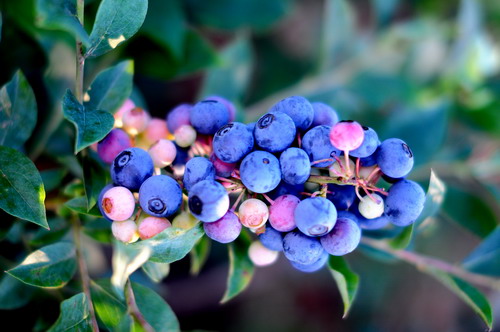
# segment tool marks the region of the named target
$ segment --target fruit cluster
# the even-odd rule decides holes
[[[324,266],[329,255],[344,255],[353,251],[360,242],[362,229],[379,229],[389,225],[406,226],[416,221],[423,208],[425,197],[424,190],[416,183],[406,179],[414,164],[412,151],[404,141],[393,137],[380,142],[376,131],[353,121],[340,121],[335,110],[322,103],[311,103],[301,96],[292,96],[277,103],[255,123],[246,124],[234,122],[235,108],[230,102],[220,97],[211,97],[192,105],[180,105],[169,113],[166,121],[150,118],[146,111],[126,103],[116,115],[116,124],[124,129],[114,129],[97,147],[100,157],[110,164],[113,183],[103,189],[99,198],[99,207],[104,217],[113,221],[112,230],[115,237],[125,243],[152,237],[172,225],[167,218],[175,217],[172,222],[173,227],[190,228],[201,220],[207,237],[225,244],[234,241],[245,227],[257,235],[259,240],[253,243],[249,250],[249,256],[256,265],[265,265],[273,262],[280,250],[296,269],[311,273]]]

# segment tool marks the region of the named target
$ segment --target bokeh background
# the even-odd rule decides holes
[[[419,227],[411,249],[455,263],[461,261],[486,237],[494,231],[500,221],[500,2],[474,0],[450,1],[419,0],[149,0],[149,8],[145,23],[136,36],[112,52],[86,63],[85,81],[87,86],[99,71],[123,59],[133,59],[135,66],[133,99],[156,116],[163,117],[178,103],[193,103],[205,96],[216,94],[226,97],[238,106],[238,120],[253,121],[274,103],[289,95],[302,95],[313,101],[322,101],[334,107],[343,119],[354,119],[377,130],[381,138],[400,137],[410,145],[415,154],[416,166],[411,177],[427,188],[431,167],[446,184],[447,192],[440,212]],[[139,271],[132,278],[154,288],[165,298],[179,318],[182,330],[245,331],[484,331],[485,326],[469,307],[446,288],[414,267],[361,249],[346,258],[361,278],[359,294],[347,319],[342,319],[342,300],[328,270],[312,274],[298,273],[281,257],[275,265],[257,269],[250,287],[241,295],[224,305],[218,304],[225,288],[228,267],[227,248],[213,243],[210,256],[198,276],[190,274],[190,258],[172,264],[169,276],[161,284],[153,284]],[[39,110],[38,123],[26,151],[41,169],[57,160],[68,164],[72,159],[72,148],[61,113],[60,101],[65,89],[74,87],[74,37],[43,22],[36,11],[36,0],[1,0],[2,25],[0,45],[0,86],[9,81],[17,69],[22,70],[35,92]],[[13,311],[0,311],[0,317],[20,323],[20,330],[42,330],[57,318],[60,293],[36,295],[26,307]],[[12,222],[2,214],[1,270],[22,257],[25,246],[36,248],[36,227]],[[86,247],[91,276],[96,278],[110,275],[111,247],[102,241],[107,229],[87,229]],[[100,1],[85,0],[86,27],[89,32]],[[500,320],[500,293],[482,288],[492,303],[496,320]],[[44,312],[42,321],[34,312]],[[498,322],[493,330],[500,331]]]

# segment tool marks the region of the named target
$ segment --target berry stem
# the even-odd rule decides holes
[[[352,173],[350,167],[349,151],[347,150],[345,151],[344,152],[344,159],[346,166],[345,164],[346,170],[346,175],[349,179],[351,177]]]
[[[243,197],[243,196],[246,192],[246,189],[242,190],[242,191],[237,198],[237,199],[231,208],[232,211],[234,211],[240,202]]]
[[[125,295],[129,313],[140,325],[145,331],[149,332],[153,332],[155,331],[152,326],[148,323],[140,311],[136,303],[135,298],[131,284],[130,280],[127,281],[127,282]]]
[[[311,162],[311,166],[324,162],[333,162],[331,163],[335,162],[335,159],[331,158],[328,158],[324,159],[318,160]]]
[[[266,194],[264,193],[262,194],[265,199],[272,205],[274,204],[274,200],[273,200]]]

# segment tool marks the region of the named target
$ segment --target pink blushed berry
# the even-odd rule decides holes
[[[168,219],[164,218],[150,216],[141,220],[139,224],[138,229],[139,235],[142,240],[148,239],[158,234],[167,228],[171,227],[171,223]]]
[[[135,207],[135,200],[133,195],[131,191],[127,188],[120,186],[109,188],[103,196],[100,203],[105,214],[108,218],[114,221],[123,221],[129,219],[132,215],[134,211]]]
[[[131,243],[136,241],[139,239],[139,235],[136,223],[132,220],[126,220],[122,221],[114,221],[111,228],[113,236],[120,241],[127,243]]]
[[[240,220],[243,226],[252,229],[257,229],[263,226],[267,222],[269,215],[269,210],[266,204],[260,200],[252,198],[244,201],[240,206],[238,211]]]
[[[273,204],[269,207],[269,220],[273,228],[281,232],[287,232],[292,230],[296,228],[296,225],[294,217],[294,213],[295,209],[300,202],[300,199],[295,196],[291,195],[283,195],[275,199]]]
[[[177,150],[173,142],[166,139],[159,139],[156,143],[152,145],[148,152],[151,157],[153,161],[154,166],[158,168],[163,168],[171,164],[174,160],[176,156]]]
[[[128,132],[130,135],[135,136],[139,134],[146,130],[150,120],[150,116],[148,112],[143,109],[139,107],[135,107],[135,108],[125,111],[122,117],[123,126],[124,130]]]
[[[123,125],[122,117],[125,112],[130,110],[136,107],[135,103],[130,99],[127,99],[122,105],[116,112],[114,115],[115,122],[114,126],[120,129]]]
[[[343,121],[339,122],[332,127],[329,134],[330,141],[334,147],[340,150],[345,151],[349,151],[353,150],[357,148],[362,144],[364,137],[364,131],[361,125],[354,121],[348,120],[350,121]]]
[[[197,136],[197,134],[195,130],[192,126],[188,125],[181,125],[174,133],[175,141],[179,147],[188,147],[192,145],[195,141]]]
[[[111,164],[117,155],[122,151],[131,147],[133,143],[127,133],[120,129],[116,128],[111,131],[105,138],[98,143],[97,147],[97,151],[101,159],[106,163]]]
[[[152,118],[149,122],[145,131],[144,132],[145,139],[151,144],[152,144],[161,139],[165,139],[169,136],[169,132],[167,128],[166,121],[158,118]]]
[[[279,252],[271,250],[263,246],[260,241],[255,241],[250,245],[248,253],[250,260],[257,266],[267,266],[273,264],[277,260]]]

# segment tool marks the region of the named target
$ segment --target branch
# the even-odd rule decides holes
[[[83,85],[84,67],[85,59],[83,53],[82,43],[78,38],[76,41],[76,67],[75,90],[75,95],[77,99],[80,103],[83,103]],[[84,0],[77,0],[77,17],[83,27],[84,21]]]
[[[483,286],[494,289],[500,290],[500,279],[494,278],[470,272],[456,265],[453,265],[449,263],[435,258],[422,255],[412,252],[404,250],[395,250],[385,243],[381,241],[367,238],[363,238],[361,242],[371,247],[387,253],[414,265],[419,269],[423,271],[429,270],[429,267],[435,268],[453,275],[477,285]]]
[[[153,332],[155,331],[153,327],[148,323],[140,311],[135,301],[135,297],[132,289],[130,280],[127,281],[126,290],[126,298],[128,309],[130,314],[141,326],[145,331],[149,332]]]

